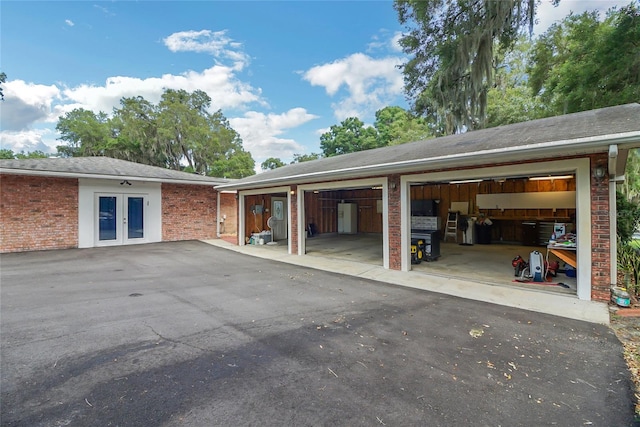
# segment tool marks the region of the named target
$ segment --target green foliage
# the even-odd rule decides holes
[[[487,114],[486,127],[492,127],[517,123],[535,119],[543,116],[544,107],[538,96],[532,96],[528,85],[526,72],[529,53],[533,44],[524,37],[520,37],[510,51],[499,51],[498,57],[499,59],[495,71],[494,85],[487,93]]]
[[[627,164],[625,172],[625,181],[619,186],[619,190],[629,202],[631,202],[640,205],[640,149],[633,149],[628,152]]]
[[[475,1],[459,0],[455,1],[441,0],[395,0],[394,5],[401,24],[406,25],[408,30],[399,41],[404,51],[410,58],[402,67],[405,80],[405,91],[414,104],[414,110],[421,115],[425,115],[438,125],[439,133],[450,134],[466,129],[470,130],[484,126],[488,90],[492,84],[494,62],[496,58],[496,44],[506,51],[514,44],[522,27],[528,24],[530,32],[534,21],[536,0],[481,0]]]
[[[201,174],[223,177],[242,177],[254,174],[254,161],[249,153],[243,150],[241,139],[220,110],[213,113],[208,112],[212,99],[204,92],[199,90],[189,93],[183,90],[166,89],[158,105],[153,105],[142,97],[124,98],[120,100],[120,108],[114,109],[112,119],[102,112],[98,114],[82,109],[76,109],[59,118],[56,128],[61,134],[60,139],[68,144],[58,146],[58,152],[64,156],[107,156],[177,170],[183,169]]]
[[[328,132],[324,133],[320,138],[323,155],[327,157],[391,145],[395,145],[415,141],[423,140],[433,137],[434,133],[431,125],[424,117],[418,117],[398,106],[390,106],[377,111],[375,117],[374,127],[366,126],[358,118],[352,117],[348,118],[339,125],[333,125]],[[294,159],[294,163],[299,162]]]
[[[0,159],[14,159],[15,157],[15,156],[14,152],[10,149],[0,149]]]
[[[295,154],[291,163],[292,164],[310,161],[315,160],[322,158],[322,154],[318,153],[311,153],[309,154]]]
[[[617,220],[617,235],[622,244],[626,244],[630,241],[635,230],[640,229],[640,205],[628,200],[625,195],[618,191],[616,194]]]
[[[261,169],[264,170],[271,170],[284,166],[285,164],[282,160],[278,158],[271,157],[262,162],[261,165]]]
[[[101,112],[97,115],[91,111],[80,108],[67,113],[62,117],[60,117],[56,128],[61,134],[59,139],[67,142],[67,144],[57,147],[58,153],[64,157],[109,155],[110,140],[111,136],[110,127],[106,114]]]
[[[50,157],[50,155],[40,150],[36,150],[32,152],[26,152],[22,151],[19,153],[15,153],[10,149],[0,149],[0,159],[29,159],[42,158],[46,158]]]
[[[617,248],[617,255],[618,265],[625,278],[625,286],[629,292],[633,293],[636,297],[640,295],[640,245],[636,244],[632,241],[624,243],[619,240]]]
[[[219,177],[237,179],[247,177],[255,174],[254,168],[255,163],[250,153],[245,151],[239,151],[233,153],[226,158],[215,160],[208,175]]]
[[[414,141],[424,140],[433,137],[433,132],[431,127],[425,118],[417,117],[400,107],[396,106],[390,106],[377,111],[375,115],[376,119],[374,125],[378,133],[379,145],[384,146],[401,144]]]
[[[18,159],[29,159],[46,158],[50,157],[50,155],[40,150],[36,150],[34,151],[25,153],[24,151],[15,154],[15,158]]]
[[[531,64],[528,70],[530,76],[529,83],[534,95],[539,95],[547,107],[549,116],[576,112],[640,101],[640,11],[637,5],[633,3],[618,10],[610,9],[605,20],[600,23],[597,12],[586,12],[580,15],[570,15],[559,24],[555,24],[536,41],[531,56]]]
[[[321,135],[320,140],[320,146],[323,152],[324,157],[328,157],[375,148],[381,146],[377,134],[376,129],[371,127],[365,127],[363,122],[354,117],[346,118],[340,125],[335,125],[331,126],[329,131]]]

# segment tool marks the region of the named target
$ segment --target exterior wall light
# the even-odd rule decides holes
[[[596,180],[601,181],[605,176],[605,172],[606,174],[605,168],[602,166],[598,166],[594,169],[593,174],[596,179]]]

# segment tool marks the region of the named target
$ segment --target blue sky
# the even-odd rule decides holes
[[[40,150],[53,152],[60,142],[54,128],[60,115],[79,107],[110,113],[122,97],[141,96],[156,104],[165,88],[206,91],[212,99],[212,110],[221,109],[233,128],[241,135],[245,149],[251,152],[257,167],[268,157],[277,157],[289,162],[295,153],[320,152],[318,137],[331,126],[355,115],[368,124],[373,123],[375,111],[391,104],[408,108],[404,95],[402,75],[396,67],[406,59],[396,43],[402,31],[391,1],[212,1],[177,2],[161,1],[61,2],[3,1],[0,5],[1,20],[0,69],[8,75],[4,86],[5,101],[0,104],[0,134],[2,147],[20,151]],[[551,7],[548,0],[542,0],[535,32],[540,35],[554,20],[560,20],[572,10],[578,12],[628,4],[631,0],[562,0],[558,8]]]

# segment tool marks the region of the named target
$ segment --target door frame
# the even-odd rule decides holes
[[[112,246],[145,243],[148,241],[148,234],[147,229],[148,219],[148,209],[149,205],[148,194],[140,193],[101,192],[100,192],[94,192],[94,208],[93,212],[94,222],[94,246]],[[115,197],[116,201],[116,214],[121,214],[116,221],[116,238],[113,240],[100,240],[99,236],[100,232],[100,197]],[[128,198],[143,198],[143,219],[143,238],[128,238]]]
[[[279,240],[288,239],[288,224],[287,201],[287,197],[283,197],[271,196],[271,216],[276,217],[277,213],[275,207],[275,202],[279,202],[282,203],[282,210],[280,213],[281,217],[280,219],[276,218],[279,221],[283,221],[284,225],[284,234],[276,236],[277,235],[271,229],[273,241]]]

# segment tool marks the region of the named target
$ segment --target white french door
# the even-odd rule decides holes
[[[97,246],[120,245],[125,244],[142,243],[146,241],[145,225],[146,221],[146,216],[147,196],[142,194],[95,193],[95,211],[96,217],[95,237]]]

